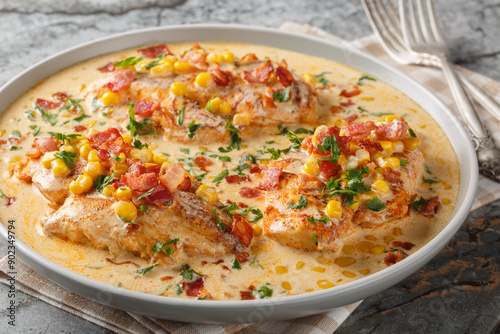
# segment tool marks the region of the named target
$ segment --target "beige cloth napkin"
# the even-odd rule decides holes
[[[333,333],[362,301],[351,304],[337,308],[325,313],[302,318],[273,322],[254,324],[237,324],[215,325],[183,323],[152,318],[115,309],[90,300],[65,289],[52,282],[21,262],[17,261],[16,266],[16,285],[17,289],[94,323],[118,333],[173,333],[177,334],[206,333],[230,334],[257,333],[277,334],[282,333]],[[443,80],[440,70],[406,65],[400,65],[394,62],[378,44],[374,36],[365,37],[350,43],[316,28],[287,22],[279,29],[307,34],[326,39],[345,46],[347,50],[353,47],[357,48],[399,68],[411,76],[422,82],[434,91],[450,108],[455,109],[448,86]],[[486,204],[500,197],[500,189],[499,185],[481,176],[474,206],[476,208]],[[478,74],[461,69],[468,77],[482,88],[488,91],[494,96],[500,95],[500,83]],[[500,138],[500,123],[483,111],[481,115],[484,122],[491,125],[490,130]],[[6,256],[0,262],[0,282],[7,284],[8,270]]]

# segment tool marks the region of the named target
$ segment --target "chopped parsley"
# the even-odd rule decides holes
[[[21,139],[22,137],[21,133],[17,130],[13,130],[15,131],[12,131],[12,133],[10,137],[12,138]]]
[[[166,54],[164,50],[162,53],[155,58],[155,60],[154,60],[149,63],[145,65],[144,66],[145,69],[149,69],[154,67],[158,65],[161,60],[164,59],[164,58]]]
[[[229,146],[225,148],[221,147],[218,148],[219,151],[225,153],[230,152],[235,149],[240,149],[241,143],[241,138],[239,135],[239,130],[233,125],[232,125],[230,121],[226,119],[226,128],[230,133],[230,142],[231,142]]]
[[[83,113],[81,115],[73,119],[75,121],[80,122],[85,119],[88,118],[92,117],[88,115],[87,115]]]
[[[194,120],[187,126],[189,132],[188,135],[189,138],[192,139],[195,137],[196,133],[197,130],[201,128],[204,124],[205,123],[196,124]]]
[[[246,208],[245,208],[238,214],[247,217],[245,217],[248,222],[256,222],[262,219],[264,217],[263,216],[262,212],[258,209],[250,207]],[[251,213],[253,216],[253,218],[249,217],[248,213]]]
[[[175,238],[165,243],[159,241],[150,249],[155,253],[162,252],[166,255],[169,256],[173,254],[174,252],[174,248],[173,250],[172,244],[179,241],[179,238]],[[164,248],[167,246],[168,246],[168,248]]]
[[[213,214],[217,222],[219,228],[223,231],[225,230],[225,228],[226,224],[221,220],[216,211],[216,209],[213,209]]]
[[[303,138],[298,137],[296,133],[292,131],[289,131],[286,135],[287,139],[292,143],[289,149],[296,150],[300,149],[301,143],[302,145]]]
[[[413,129],[411,128],[408,129],[409,134],[413,137],[417,137]]]
[[[53,132],[49,132],[50,135],[54,137],[54,139],[59,140],[64,144],[72,145],[71,144],[71,140],[73,140],[81,136],[81,134],[65,134]]]
[[[156,263],[148,267],[140,269],[137,270],[137,273],[143,276],[152,270],[157,266],[158,266],[158,263]]]
[[[407,161],[403,159],[399,159],[400,163],[400,166],[405,167],[408,165],[408,161]]]
[[[69,169],[72,170],[74,167],[77,156],[77,153],[63,150],[64,151],[59,152],[54,154],[54,157],[62,160]]]
[[[365,203],[365,206],[370,210],[378,212],[383,210],[387,207],[383,204],[382,203],[378,197],[376,197],[371,200]]]
[[[369,113],[369,111],[364,108],[360,106],[357,107],[357,108],[360,113]]]
[[[231,158],[227,156],[223,156],[215,154],[208,155],[210,156],[208,157],[213,158],[226,162],[231,162]]]
[[[24,113],[29,120],[31,121],[35,121],[36,119],[36,115],[33,110],[28,110],[24,112]]]
[[[99,175],[97,177],[94,181],[93,186],[94,190],[95,189],[100,193],[102,193],[105,187],[106,187],[112,183],[114,179],[114,171],[111,176]]]
[[[225,177],[229,175],[229,173],[228,169],[225,169],[216,176],[212,181],[214,183],[219,184]]]
[[[168,207],[168,206],[172,205],[173,201],[172,199],[171,199],[167,201],[164,205]]]
[[[11,146],[10,151],[17,151],[22,149],[22,147],[20,146]]]
[[[195,271],[194,269],[190,268],[191,267],[187,264],[186,264],[181,267],[182,271],[180,272],[180,276],[185,280],[193,280],[193,277],[196,275],[200,277],[203,277],[204,275]]]
[[[426,182],[430,184],[435,184],[433,183],[439,182],[437,180],[428,178],[422,177],[424,182]]]
[[[183,126],[184,120],[184,114],[186,106],[187,105],[183,105],[179,110],[178,112],[178,116],[177,121],[179,125],[179,126]]]
[[[324,77],[326,74],[330,74],[330,72],[323,72],[314,76],[319,82],[323,87],[330,82]]]
[[[267,147],[265,147],[267,153],[270,153],[271,155],[270,159],[273,160],[279,159],[282,155],[288,152],[291,148],[291,145],[290,147],[283,149],[278,149]]]
[[[59,111],[68,110],[68,109],[75,110],[77,109],[83,111],[83,109],[80,103],[81,102],[85,100],[83,99],[78,99],[66,98],[65,100],[64,98],[65,105],[59,108]]]
[[[128,103],[129,109],[129,123],[126,128],[130,131],[131,136],[135,138],[141,135],[146,135],[153,134],[155,133],[155,129],[147,131],[140,131],[145,129],[148,125],[153,124],[153,123],[150,118],[145,119],[142,123],[135,120],[134,105],[134,103]]]
[[[140,62],[140,61],[144,59],[144,57],[129,57],[121,61],[117,62],[112,65],[115,67],[124,67],[133,66]]]
[[[175,291],[176,295],[179,295],[183,293],[183,291],[180,286],[180,282],[179,284],[176,284],[175,287]]]
[[[285,102],[289,100],[290,96],[290,92],[291,86],[290,86],[286,88],[273,94],[273,99],[278,102]]]
[[[139,200],[147,197],[151,195],[156,187],[154,187],[152,188],[137,198]]]
[[[190,154],[190,149],[188,148],[180,148],[180,151],[185,154],[188,155]]]
[[[315,218],[314,216],[311,216],[307,218],[307,220],[308,222],[314,225],[315,224],[318,222],[320,222],[326,225],[330,220],[328,217],[323,217],[320,219]]]
[[[322,140],[321,144],[317,145],[316,149],[321,153],[325,153],[326,151],[330,151],[331,153],[331,157],[327,158],[322,158],[317,161],[321,164],[322,161],[326,161],[334,163],[337,163],[341,153],[341,150],[334,134],[330,135],[332,136],[323,137]]]
[[[39,135],[41,129],[40,126],[36,125],[30,125],[29,127],[34,131],[33,134],[34,137],[38,136],[38,133]]]
[[[94,112],[98,109],[102,108],[104,109],[113,107],[111,106],[98,105],[97,103],[97,99],[95,96],[92,100],[92,112]],[[103,115],[106,116],[107,114],[107,112],[103,112]]]
[[[301,209],[305,208],[308,204],[308,202],[306,198],[302,195],[301,195],[297,203],[289,202],[287,204],[290,208],[295,209]]]
[[[423,197],[420,197],[420,199],[416,201],[410,199],[410,203],[415,210],[415,211],[419,211],[420,207],[427,202]]]
[[[316,246],[318,246],[318,241],[316,233],[313,233],[313,241]]]
[[[273,290],[270,288],[264,285],[257,290],[255,290],[254,289],[253,294],[260,299],[263,299],[267,297],[272,297],[273,293]]]
[[[148,210],[148,206],[143,204],[142,203],[139,207],[139,209],[141,212],[145,212],[145,214]]]
[[[241,266],[237,258],[235,258],[231,261],[231,265],[233,269],[236,269],[241,270]]]
[[[360,86],[364,85],[364,81],[367,80],[376,81],[376,79],[364,73],[363,73],[361,77],[358,80],[356,84]]]
[[[257,163],[256,159],[253,155],[246,153],[248,154],[243,155],[239,160],[239,163],[242,163],[246,161],[250,161],[255,164]]]
[[[58,120],[58,114],[54,114],[50,113],[50,111],[44,109],[38,105],[36,105],[35,109],[39,111],[42,117],[42,120],[46,123],[52,126],[54,126],[57,124]]]
[[[238,175],[245,175],[242,170],[249,169],[252,167],[247,163],[242,163],[244,164],[241,164],[232,169],[232,171],[237,171],[238,173]]]

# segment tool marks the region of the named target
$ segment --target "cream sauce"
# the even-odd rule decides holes
[[[273,297],[300,294],[350,282],[385,268],[383,251],[392,250],[391,242],[395,240],[411,242],[416,245],[408,254],[415,252],[440,232],[445,225],[455,205],[459,187],[459,170],[457,158],[447,138],[437,124],[419,105],[396,89],[380,80],[366,80],[361,88],[363,93],[350,99],[369,113],[368,116],[360,119],[376,120],[382,118],[373,114],[388,113],[403,116],[422,139],[420,150],[424,153],[426,167],[438,181],[431,185],[420,182],[416,193],[427,198],[438,195],[443,203],[435,219],[428,219],[412,211],[408,218],[370,230],[361,230],[346,240],[343,250],[338,252],[307,252],[282,246],[262,236],[254,237],[250,261],[241,265],[241,270],[231,269],[232,253],[223,257],[224,263],[214,264],[218,259],[201,257],[189,259],[189,265],[197,271],[207,275],[205,286],[215,300],[240,299],[239,291],[269,283],[274,292]],[[58,124],[69,121],[66,125],[50,126],[42,121],[39,114],[33,122],[24,113],[32,109],[36,98],[50,99],[51,94],[62,91],[76,98],[83,98],[87,86],[104,75],[95,69],[111,61],[137,55],[135,49],[99,57],[73,66],[51,76],[31,89],[13,103],[1,116],[0,139],[6,140],[16,129],[23,135],[19,150],[2,152],[0,188],[6,195],[16,197],[15,203],[1,209],[0,218],[5,226],[8,220],[15,219],[17,238],[38,253],[54,262],[80,274],[102,282],[132,290],[168,296],[176,296],[176,285],[181,279],[178,268],[156,268],[143,276],[138,275],[133,265],[115,265],[105,260],[111,257],[109,252],[43,235],[40,220],[50,209],[45,200],[37,194],[35,187],[21,182],[7,172],[9,164],[30,151],[35,126],[40,126],[40,137],[47,136],[48,131],[71,133],[74,126],[79,124],[101,130],[117,125],[113,120],[92,111],[91,106],[82,102],[86,114],[90,116],[79,123],[74,122],[75,115],[65,112],[60,113]],[[233,52],[238,58],[249,52],[255,53],[259,58],[270,57],[273,61],[286,60],[290,69],[297,74],[330,72],[324,77],[337,85],[330,91],[322,91],[319,97],[322,104],[337,105],[339,101],[338,94],[345,85],[356,83],[363,73],[355,69],[329,60],[264,46],[241,44],[203,43],[202,47],[211,52]],[[226,154],[233,160],[229,163],[215,160],[203,182],[213,186],[212,179],[222,170],[235,168],[243,151],[254,153],[265,145],[276,148],[288,148],[289,142],[284,136],[276,135],[278,128],[260,129],[255,135],[243,138],[243,149]],[[216,154],[220,144],[206,145],[184,145],[168,142],[159,136],[144,140],[156,144],[155,152],[169,152],[173,160],[193,155],[201,150],[208,150]],[[264,211],[264,201],[241,198],[238,186],[222,182],[216,186],[221,201],[243,202]],[[320,111],[324,117],[321,123],[331,125],[359,110],[332,115],[325,106]],[[127,254],[114,259],[118,262],[133,261],[143,268],[151,265],[146,261]],[[175,55],[191,48],[191,44],[175,44],[168,47]],[[340,258],[354,259],[355,263],[342,267]],[[242,185],[252,187],[260,180],[251,175],[252,182]],[[172,276],[172,280],[159,280],[166,276]],[[378,245],[379,253],[372,251]],[[300,126],[288,126],[291,130]],[[177,297],[187,298],[184,293]],[[189,154],[181,152],[188,148]],[[347,100],[341,97],[340,102]]]

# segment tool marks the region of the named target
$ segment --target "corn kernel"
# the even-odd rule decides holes
[[[188,89],[186,85],[184,83],[180,82],[175,82],[171,84],[170,89],[173,94],[180,97],[185,95],[187,93]]]
[[[309,161],[305,163],[303,167],[303,171],[308,174],[313,175],[319,172],[319,167],[317,162],[315,161]]]
[[[387,245],[388,244],[393,240],[394,240],[394,237],[390,235],[388,235],[384,237],[384,241]]]
[[[89,176],[94,179],[98,177],[96,176],[103,175],[104,175],[104,169],[103,165],[99,162],[88,162],[84,170],[84,174]]]
[[[313,289],[307,289],[304,291],[308,292],[312,292],[315,290]]]
[[[256,237],[257,237],[261,236],[263,231],[261,227],[258,225],[254,225],[253,231],[253,235]]]
[[[413,151],[417,149],[420,145],[421,142],[419,138],[417,137],[409,137],[403,139],[404,148],[408,150]]]
[[[355,155],[358,160],[358,164],[361,164],[365,162],[370,162],[370,154],[367,150],[363,149],[358,149],[355,154]]]
[[[328,127],[326,125],[322,125],[318,127],[317,127],[314,133],[313,138],[313,143],[317,143],[318,142],[318,138],[317,140],[316,135],[320,133],[328,130]]]
[[[150,69],[150,74],[153,76],[167,74],[172,73],[174,70],[174,65],[170,62],[166,61],[165,63],[161,64],[158,65],[151,68]]]
[[[376,197],[377,197],[377,193],[373,191],[369,191],[359,195],[359,201],[363,203],[371,200]]]
[[[304,81],[314,86],[318,84],[318,79],[309,73],[305,73],[302,77]]]
[[[102,100],[102,102],[104,106],[116,105],[120,103],[121,101],[120,94],[115,92],[107,92],[103,95]]]
[[[356,263],[356,259],[351,257],[340,257],[335,259],[335,264],[340,267],[346,267],[355,263]]]
[[[400,118],[396,115],[388,115],[387,117],[386,115],[385,121],[388,122],[392,122],[390,121]]]
[[[228,115],[231,114],[232,110],[232,105],[227,102],[222,102],[219,107],[219,113],[224,115]]]
[[[102,194],[107,197],[111,197],[116,190],[116,188],[112,185],[108,185],[103,189]]]
[[[70,184],[69,188],[72,193],[76,195],[80,195],[87,192],[91,190],[93,186],[93,180],[90,176],[86,175],[79,175],[76,180],[72,181]]]
[[[216,53],[209,53],[206,58],[207,62],[211,63],[215,63],[219,64],[224,61],[224,56],[220,54]]]
[[[353,154],[359,149],[361,148],[356,144],[352,142],[349,143],[350,147],[349,145],[350,151],[350,153]]]
[[[187,62],[176,61],[174,64],[174,67],[175,71],[179,72],[183,72],[192,70],[192,69],[191,65]]]
[[[366,234],[365,239],[372,241],[376,241],[378,239],[373,235],[367,235]]]
[[[402,152],[404,149],[404,143],[401,141],[395,141],[394,143],[393,141],[394,148],[394,152]]]
[[[313,267],[309,270],[313,271],[318,272],[325,272],[325,268],[321,267]]]
[[[317,258],[317,260],[320,264],[325,265],[331,264],[332,262],[332,260],[331,259],[324,256],[321,256]]]
[[[111,170],[113,173],[114,171],[114,176],[115,178],[119,178],[122,175],[127,172],[128,168],[128,166],[127,164],[123,162],[124,163],[117,163]]]
[[[82,158],[86,160],[88,160],[88,157],[91,150],[91,148],[89,144],[85,144],[80,147],[79,152]]]
[[[370,252],[374,254],[379,255],[383,253],[386,249],[387,248],[383,245],[376,245],[370,249]]]
[[[207,88],[213,85],[214,84],[214,80],[212,75],[210,73],[204,72],[200,72],[196,77],[195,81],[198,86],[202,87]]]
[[[129,202],[121,200],[113,205],[113,208],[116,214],[121,218],[127,221],[133,221],[137,216],[137,209],[135,205]]]
[[[288,290],[288,291],[292,289],[292,287],[290,283],[288,282],[283,282],[281,285],[283,289]]]
[[[234,61],[234,54],[232,52],[228,52],[224,54],[224,61],[227,63],[233,63]]]
[[[269,160],[267,160],[263,159],[265,160],[260,160],[260,163],[264,165],[268,165],[269,164]]]
[[[346,157],[342,154],[341,153],[337,162],[341,167],[345,167],[343,166],[345,165],[347,161]]]
[[[389,167],[393,169],[396,169],[400,167],[400,161],[398,158],[392,157],[388,157],[384,159],[386,166],[384,167]]]
[[[369,241],[360,241],[360,242],[356,244],[356,248],[361,251],[364,252],[369,253],[371,249],[375,246],[374,243],[373,243]]]
[[[80,195],[84,193],[84,191],[82,185],[78,184],[74,179],[70,184],[69,186],[69,190],[74,194],[76,195]]]
[[[277,266],[275,269],[276,273],[279,274],[283,274],[288,273],[288,269],[286,267],[282,266]]]
[[[362,269],[364,270],[360,270],[359,273],[363,275],[368,275],[370,273],[370,269]]]
[[[42,158],[42,165],[46,168],[51,168],[51,163],[56,159],[54,155],[57,152],[46,152]]]
[[[393,142],[387,141],[381,141],[379,142],[383,149],[383,154],[386,156],[391,156],[395,149],[395,146]]]
[[[447,184],[449,183],[443,182],[442,183],[445,189],[451,189],[451,185]]]
[[[250,117],[249,115],[237,114],[233,116],[233,124],[236,125],[241,125],[241,126],[250,124]]]
[[[395,236],[399,236],[403,234],[402,229],[398,227],[394,227],[396,228],[393,228],[393,235]]]
[[[165,171],[169,169],[172,164],[172,162],[168,161],[166,161],[162,164],[161,169],[165,170]]]
[[[356,277],[356,274],[352,272],[348,271],[343,271],[342,273],[345,277],[352,278]]]
[[[124,142],[129,143],[127,144],[131,144],[133,139],[131,135],[127,134],[122,134],[122,135]]]
[[[220,106],[223,102],[219,97],[214,97],[216,98],[212,98],[209,102],[210,107],[210,111],[213,113],[218,113]]]
[[[163,164],[163,163],[168,161],[168,156],[167,156],[163,154],[155,154],[153,158],[153,162],[157,164]]]
[[[340,202],[335,200],[330,200],[327,205],[325,209],[326,214],[330,217],[337,219],[340,219],[342,216],[342,206]]]
[[[12,156],[9,160],[9,164],[17,163],[23,160],[23,158],[19,155],[16,155]]]
[[[165,62],[169,62],[173,64],[178,61],[178,58],[176,56],[172,55],[168,55],[162,60]]]
[[[304,267],[305,263],[303,262],[298,262],[296,266],[296,267],[298,270]]]
[[[209,202],[213,202],[217,200],[218,198],[217,192],[216,192],[215,188],[203,184],[201,185],[200,185],[196,191],[196,195],[204,198],[205,199]]]
[[[374,97],[361,97],[361,100],[368,101],[373,101],[374,99]]]
[[[344,245],[342,249],[342,252],[345,254],[350,255],[354,254],[355,250],[355,248],[351,245]]]
[[[390,189],[389,185],[383,180],[377,180],[371,185],[371,189],[381,196],[383,196],[389,194],[391,190]]]
[[[447,205],[451,204],[451,200],[447,198],[443,198],[442,200],[442,204]]]
[[[115,192],[115,196],[118,198],[124,198],[130,200],[132,199],[132,190],[128,187],[119,187]]]
[[[87,157],[87,160],[91,162],[101,162],[101,159],[99,158],[97,150],[90,150],[90,151]]]
[[[320,288],[325,289],[331,288],[335,286],[336,285],[327,280],[319,280],[318,282],[317,280],[317,284]]]
[[[140,150],[136,149],[132,149],[130,153],[130,157],[132,158],[141,160],[142,163],[148,163],[153,162],[154,156],[153,152],[151,150],[147,149]]]
[[[55,177],[64,176],[68,174],[71,170],[67,167],[63,160],[59,159],[55,159],[51,162],[51,166],[53,174]]]

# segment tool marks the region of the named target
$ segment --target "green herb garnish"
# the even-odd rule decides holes
[[[112,65],[115,67],[124,67],[133,66],[140,62],[140,61],[144,59],[144,57],[129,57],[121,61],[117,62]]]
[[[362,81],[367,80],[375,81],[377,80],[372,77],[364,73],[358,80],[356,84],[360,86],[364,85],[364,82]]]
[[[156,263],[148,267],[140,269],[137,270],[137,273],[143,276],[153,269],[157,266],[158,266],[158,263]]]
[[[235,258],[231,261],[231,265],[233,269],[236,269],[241,270],[241,266],[238,260],[236,259],[238,258]]]
[[[383,204],[382,203],[378,197],[376,197],[371,200],[365,203],[365,206],[370,210],[378,212],[383,210],[387,207]]]
[[[295,209],[302,209],[306,207],[308,203],[307,199],[302,195],[301,195],[297,203],[289,202],[287,204],[290,208]]]
[[[285,102],[289,100],[290,96],[290,91],[291,87],[290,86],[286,88],[273,94],[273,99],[276,101],[281,102]]]
[[[72,170],[74,167],[77,156],[78,155],[74,152],[71,152],[63,150],[64,151],[59,152],[54,154],[54,157],[62,160],[69,169]]]
[[[187,105],[183,105],[179,110],[178,112],[178,116],[177,120],[179,125],[182,126],[183,126],[184,120],[184,114],[186,106]]]
[[[147,197],[152,194],[154,190],[157,187],[154,187],[152,188],[137,198],[139,200]]]
[[[179,241],[179,238],[175,238],[165,243],[159,241],[150,249],[155,253],[162,252],[166,255],[169,256],[173,254],[174,252],[174,248],[173,250],[172,244]],[[170,246],[167,248],[165,248],[165,246]]]

